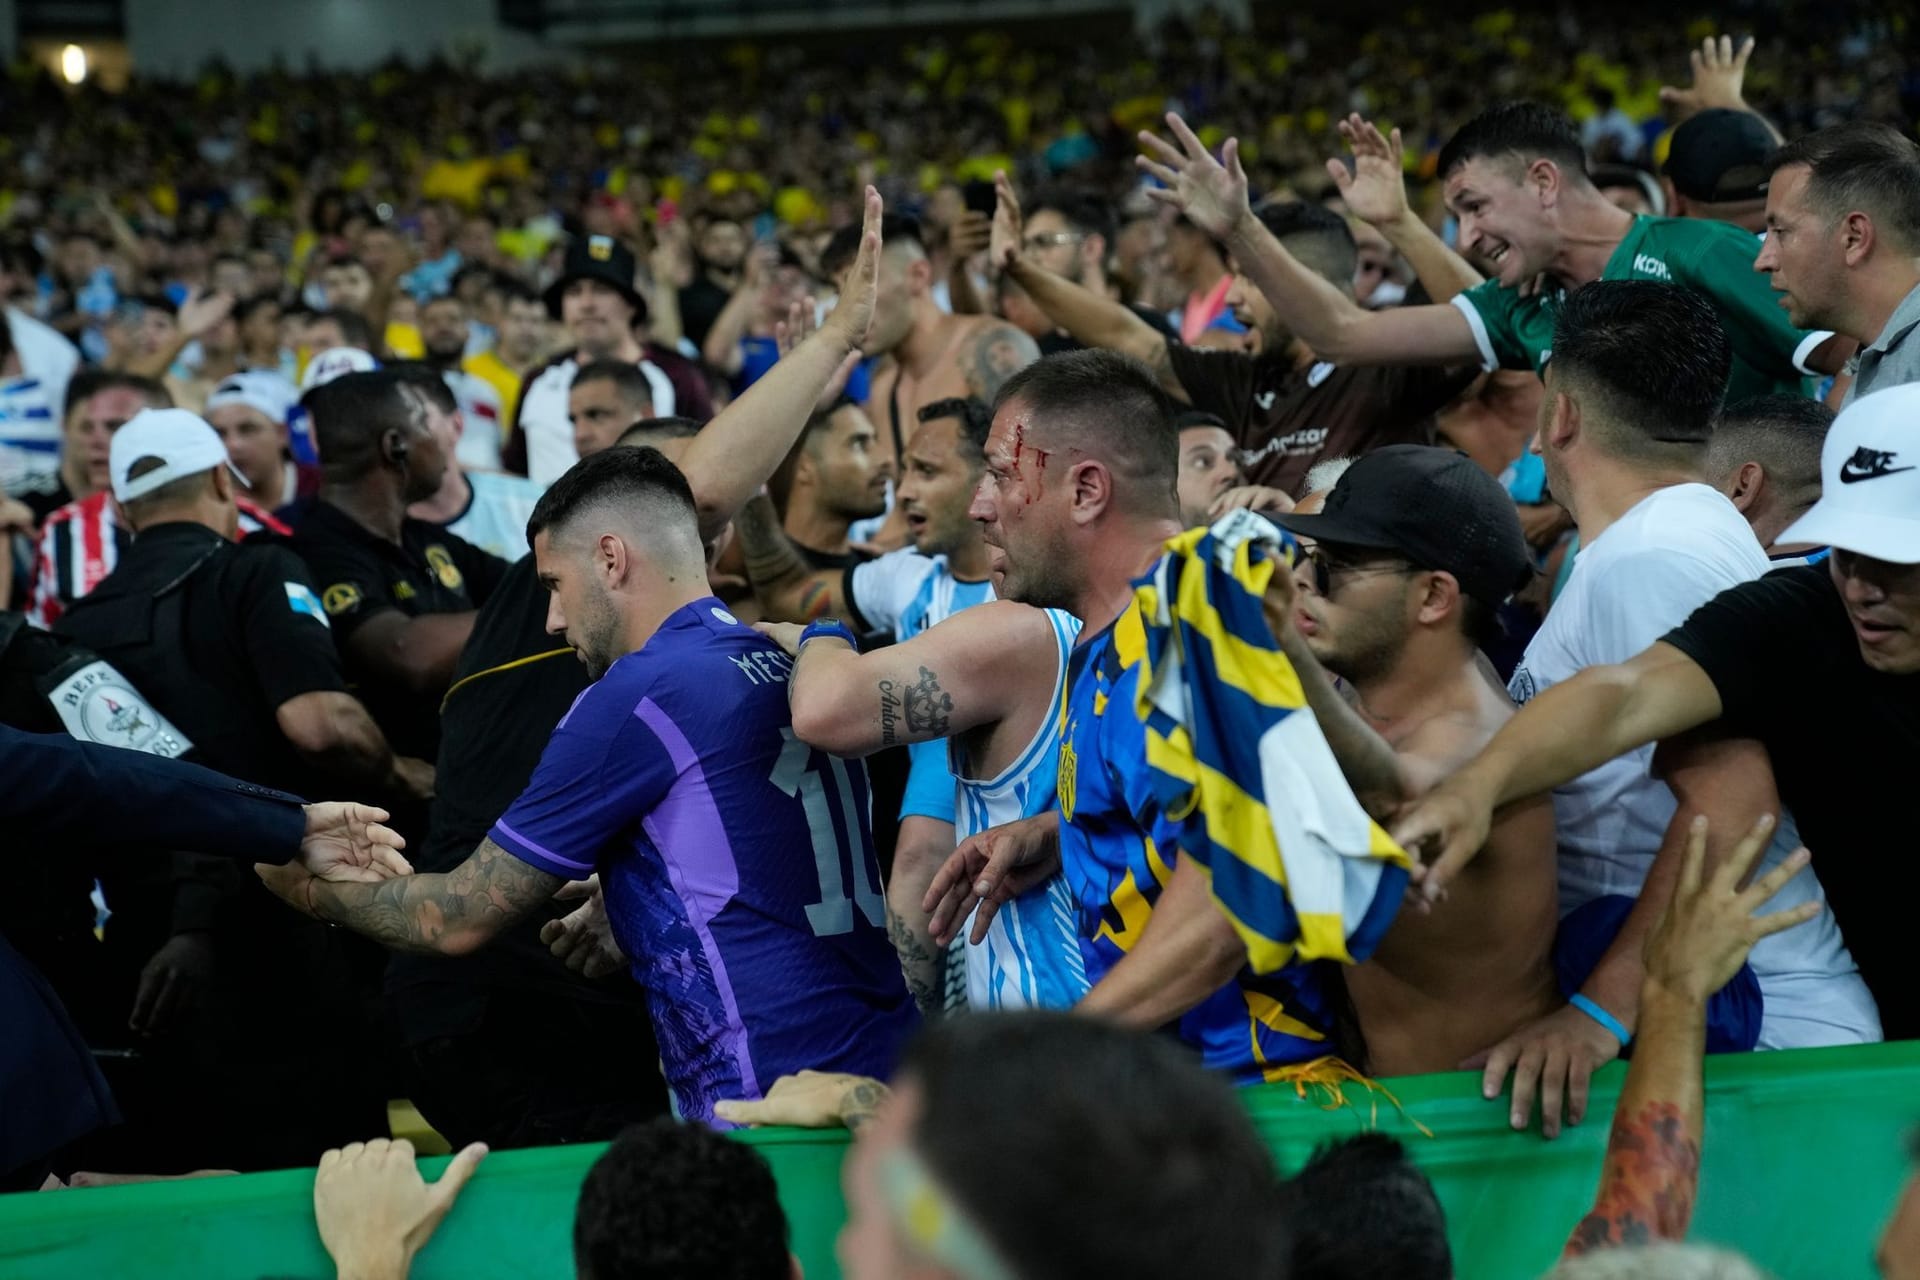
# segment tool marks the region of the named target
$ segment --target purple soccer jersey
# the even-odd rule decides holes
[[[886,933],[879,872],[872,844],[865,767],[814,750],[792,735],[787,688],[792,659],[709,597],[676,611],[642,649],[621,659],[584,692],[557,727],[527,788],[489,832],[493,842],[541,870],[576,880],[598,871],[615,936],[647,994],[666,1078],[680,1115],[712,1123],[714,1101],[760,1097],[778,1076],[808,1068],[886,1077],[918,1019]]]

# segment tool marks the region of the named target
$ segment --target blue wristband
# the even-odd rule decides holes
[[[1597,1003],[1584,995],[1576,993],[1569,1000],[1569,1004],[1589,1017],[1613,1035],[1619,1042],[1623,1049],[1631,1043],[1632,1035],[1622,1023]]]
[[[812,640],[824,637],[840,639],[857,652],[859,648],[858,638],[852,630],[842,622],[836,619],[821,619],[808,624],[803,630],[796,646],[797,650],[803,649]]]

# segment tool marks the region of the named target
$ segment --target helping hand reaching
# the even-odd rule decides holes
[[[1175,147],[1149,131],[1141,131],[1138,139],[1151,156],[1136,157],[1136,166],[1165,185],[1147,192],[1152,199],[1180,210],[1191,222],[1216,239],[1225,240],[1251,215],[1247,177],[1240,161],[1237,138],[1227,138],[1217,161],[1178,114],[1169,112],[1165,118],[1180,147]]]

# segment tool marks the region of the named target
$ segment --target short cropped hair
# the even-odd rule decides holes
[[[1511,101],[1499,103],[1480,112],[1450,138],[1439,154],[1437,172],[1443,181],[1473,159],[1518,160],[1522,167],[1542,158],[1550,160],[1573,181],[1586,182],[1585,155],[1578,130],[1562,111],[1535,102]]]
[[[433,404],[444,413],[451,414],[458,412],[458,400],[441,372],[422,361],[397,361],[384,366],[404,383],[417,389]]]
[[[983,462],[985,443],[991,429],[992,411],[983,401],[973,397],[953,397],[928,403],[918,410],[917,417],[921,424],[952,418],[960,422],[960,443],[975,463]]]
[[[1269,232],[1297,259],[1323,278],[1342,288],[1350,288],[1358,263],[1356,241],[1347,220],[1320,204],[1302,201],[1282,201],[1264,204],[1256,214]]]
[[[1116,234],[1116,218],[1112,204],[1096,191],[1083,188],[1056,187],[1043,190],[1029,201],[1027,207],[1028,216],[1043,210],[1053,211],[1074,230],[1083,235],[1100,235],[1110,246]]]
[[[615,443],[624,446],[648,444],[662,440],[690,439],[698,435],[704,426],[700,421],[689,417],[671,416],[645,418],[628,427]]]
[[[1369,1280],[1390,1276],[1397,1280],[1451,1280],[1453,1269],[1444,1213],[1432,1185],[1396,1139],[1380,1133],[1364,1133],[1318,1146],[1301,1170],[1283,1183],[1281,1203],[1294,1232],[1293,1262],[1288,1280]]]
[[[1141,514],[1177,513],[1178,431],[1173,425],[1177,407],[1145,364],[1128,355],[1099,348],[1052,354],[1020,369],[1002,385],[993,404],[995,417],[1005,405],[1019,400],[1032,414],[1031,430],[1046,449],[1072,447],[1105,464]]]
[[[581,1188],[573,1226],[574,1263],[581,1280],[678,1280],[695,1276],[726,1280],[786,1280],[790,1276],[789,1229],[769,1164],[753,1147],[703,1127],[662,1118],[625,1130],[592,1165]]]
[[[123,389],[138,392],[148,408],[168,408],[174,406],[174,400],[164,385],[155,379],[127,372],[84,367],[75,373],[68,382],[63,409],[63,418],[94,395],[106,390]]]
[[[907,1048],[897,1077],[918,1087],[921,1103],[907,1142],[936,1184],[952,1196],[1010,1272],[1026,1280],[1070,1280],[1101,1275],[1284,1277],[1289,1244],[1269,1155],[1232,1088],[1169,1039],[1059,1012],[980,1013],[930,1024]]]
[[[1598,409],[1604,434],[1614,453],[1643,458],[1658,451],[1657,444],[1700,446],[1710,438],[1731,370],[1732,349],[1714,307],[1693,290],[1663,282],[1600,280],[1572,291],[1560,308],[1556,322],[1549,368],[1561,389],[1578,393],[1583,403]]]
[[[653,398],[652,385],[634,362],[614,359],[604,359],[590,362],[580,367],[574,375],[572,387],[604,380],[613,383],[623,400],[630,406],[651,405]]]
[[[1771,482],[1788,490],[1817,490],[1821,483],[1821,451],[1836,413],[1821,401],[1802,395],[1776,393],[1747,398],[1725,408],[1714,428],[1708,452],[1708,470],[1713,479],[1722,479],[1747,461],[1759,461]]]
[[[1920,253],[1920,146],[1895,127],[1879,123],[1857,121],[1813,132],[1783,146],[1768,159],[1769,173],[1804,164],[1810,171],[1807,200],[1831,224],[1854,210],[1869,214],[1878,230],[1889,237],[1904,256]]]
[[[838,277],[857,257],[864,226],[857,222],[836,230],[820,253],[821,272],[828,278]],[[926,256],[926,240],[922,224],[913,216],[889,213],[883,215],[880,231],[883,249],[905,243],[916,256]]]
[[[390,369],[349,373],[309,389],[299,401],[312,423],[317,448],[327,470],[358,475],[378,462],[380,437],[390,429],[405,434],[414,424],[415,407],[402,392],[403,377]]]
[[[675,516],[684,515],[689,535],[697,531],[697,509],[690,486],[678,468],[657,450],[649,447],[615,446],[578,461],[544,492],[527,521],[526,534],[530,545],[544,531],[552,538],[561,537],[565,527],[587,511],[610,506],[632,511],[662,506]],[[656,530],[655,544],[665,544],[672,531],[663,525]]]

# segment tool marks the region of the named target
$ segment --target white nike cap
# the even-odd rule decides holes
[[[111,436],[109,461],[113,496],[123,503],[145,496],[168,483],[225,465],[242,488],[248,487],[244,477],[232,466],[226,449],[215,429],[194,413],[179,408],[143,409]],[[156,457],[163,463],[133,479],[128,474],[137,462]]]
[[[1820,544],[1895,564],[1920,564],[1920,384],[1906,384],[1859,397],[1837,416],[1826,435],[1822,452],[1822,494],[1813,507],[1776,538],[1780,544]]]
[[[312,355],[302,375],[299,388],[303,392],[348,374],[372,371],[380,368],[380,363],[372,354],[361,348],[341,346],[326,349]]]

